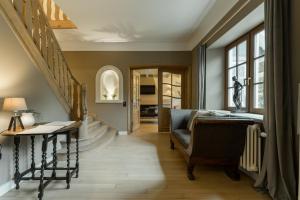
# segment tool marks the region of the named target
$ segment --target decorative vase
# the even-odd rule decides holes
[[[35,123],[35,119],[33,115],[33,113],[22,113],[21,119],[24,126],[25,127],[29,127],[34,125]]]

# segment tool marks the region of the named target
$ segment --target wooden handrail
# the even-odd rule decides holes
[[[77,28],[74,23],[70,20],[59,6],[52,0],[39,0],[46,15],[48,19],[50,25],[52,29],[75,29]]]
[[[83,108],[84,104],[82,103],[86,97],[81,95],[87,93],[82,91],[84,87],[79,83],[71,72],[67,62],[62,51],[48,20],[40,1],[38,0],[7,0],[12,3],[16,11],[23,22],[29,35],[30,35],[34,42],[48,66],[48,72],[59,89],[60,93],[63,97],[69,106],[71,111],[70,115],[73,120],[83,120],[87,112],[82,114],[87,108]]]

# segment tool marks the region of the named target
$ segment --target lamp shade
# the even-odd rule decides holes
[[[5,98],[3,106],[3,110],[6,111],[14,112],[22,110],[27,110],[27,106],[24,98]]]

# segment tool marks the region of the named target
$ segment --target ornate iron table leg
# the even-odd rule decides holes
[[[14,181],[16,185],[16,186],[17,191],[20,187],[19,185],[21,177],[19,170],[19,149],[20,141],[20,137],[16,136],[15,138],[14,136],[15,152],[15,168]]]
[[[48,135],[43,135],[42,153],[42,159],[41,172],[40,179],[39,192],[38,196],[39,200],[42,200],[44,193],[44,171],[46,167],[47,163],[46,159],[47,157],[47,153],[48,139]]]
[[[79,176],[79,133],[77,133],[76,138],[76,178],[80,177]]]
[[[57,160],[57,153],[56,155],[57,151],[56,149],[57,147],[57,136],[55,136],[55,138],[53,140],[53,168],[52,177],[55,178],[56,176]]]
[[[71,188],[70,187],[71,174],[70,171],[70,142],[71,138],[69,133],[68,132],[66,136],[67,146],[67,170],[66,177],[67,189]]]
[[[31,136],[31,167],[32,179],[36,178],[35,177],[35,136]]]

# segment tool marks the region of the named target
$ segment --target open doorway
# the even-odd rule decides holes
[[[131,70],[131,132],[145,133],[154,132],[158,132],[158,106],[159,108],[158,99],[158,69],[144,68],[146,69],[135,69]]]

